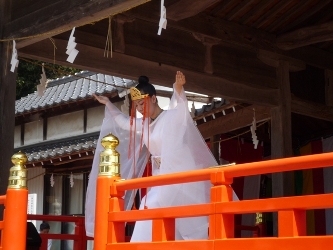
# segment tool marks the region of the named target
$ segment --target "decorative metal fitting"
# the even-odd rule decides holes
[[[106,149],[104,151],[100,153],[99,175],[100,176],[115,176],[120,177],[120,155],[115,149],[119,144],[119,140],[117,137],[110,133],[110,134],[106,135],[101,141],[102,146]]]
[[[26,155],[20,151],[18,153],[14,154],[11,158],[11,160],[14,165],[15,166],[11,167],[10,172],[8,184],[8,189],[27,189],[27,170],[25,166],[25,165],[28,160]]]

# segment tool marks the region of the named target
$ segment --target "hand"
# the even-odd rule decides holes
[[[102,104],[104,104],[104,105],[108,102],[110,101],[108,97],[103,96],[99,96],[93,93],[92,95],[94,96],[96,100]]]
[[[177,71],[175,79],[175,84],[181,87],[182,86],[186,83],[185,76],[181,71]]]

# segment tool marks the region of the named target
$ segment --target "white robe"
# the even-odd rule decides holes
[[[194,124],[189,112],[186,97],[183,89],[180,95],[175,91],[170,102],[169,109],[161,113],[155,121],[149,124],[149,150],[152,157],[152,175],[156,175],[187,171],[205,168],[218,165],[216,161],[197,128]],[[153,208],[205,203],[209,203],[210,199],[210,181],[202,182],[173,185],[154,187],[149,190],[147,195],[146,204],[148,208]],[[129,118],[119,114],[115,106],[108,104],[106,111],[106,119],[103,123],[100,138],[111,132],[119,138],[120,144],[116,149],[121,155],[121,170],[122,178],[128,179],[133,176],[132,166],[134,161],[129,162],[127,155],[128,143],[124,143],[129,140]],[[208,236],[208,217],[198,217],[192,218],[176,219],[176,239],[206,239]],[[87,193],[86,206],[86,227],[87,235],[93,237],[94,213],[95,189],[95,184],[98,172],[93,174],[94,168],[90,176]],[[151,241],[151,221],[138,221],[135,226],[131,241]],[[142,130],[142,120],[137,118],[136,125],[138,137],[136,140],[136,158],[138,161],[136,164],[136,173],[137,177],[141,177],[146,163],[142,158],[148,153],[142,151],[141,158],[139,157],[140,133]],[[130,209],[131,205],[129,201],[133,201],[132,194],[127,193],[125,199],[125,209]],[[147,134],[148,118],[144,125],[144,144],[148,146],[148,136]],[[98,156],[101,151],[96,150],[94,161],[99,160]],[[140,209],[143,209],[145,202],[145,196],[141,203]],[[109,132],[105,131],[105,125],[111,130]],[[160,166],[156,163],[160,160]],[[127,130],[127,134],[123,131]],[[96,167],[94,162],[93,167]]]

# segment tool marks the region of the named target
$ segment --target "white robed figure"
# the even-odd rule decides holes
[[[185,83],[185,76],[178,70],[174,85],[174,92],[168,110],[163,111],[158,105],[155,88],[149,82],[148,77],[140,76],[139,83],[135,88],[131,88],[132,110],[135,109],[142,114],[143,118],[134,119],[122,113],[111,103],[107,97],[94,95],[99,102],[106,105],[105,115],[95,155],[88,185],[86,201],[86,232],[88,236],[94,237],[94,225],[96,190],[96,181],[98,174],[99,154],[103,150],[100,145],[100,140],[110,132],[119,138],[120,142],[117,150],[120,154],[121,177],[125,179],[138,178],[142,177],[147,161],[147,154],[151,155],[152,169],[152,176],[201,169],[218,165],[215,159],[194,123],[189,113],[187,100],[183,87]],[[140,209],[148,208],[155,208],[195,204],[210,203],[210,189],[211,185],[209,181],[201,182],[153,187],[149,189],[146,196],[142,198]],[[176,240],[199,239],[208,239],[208,216],[200,217],[176,219],[176,225],[175,236]],[[130,242],[152,241],[152,221],[137,221]],[[125,209],[131,209],[134,198],[134,192],[126,192],[125,199]],[[238,198],[234,195],[234,200]]]

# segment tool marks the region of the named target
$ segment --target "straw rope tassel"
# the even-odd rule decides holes
[[[108,59],[109,52],[110,50],[110,56],[112,59],[112,32],[111,28],[112,16],[109,16],[109,20],[108,31],[106,42],[104,53],[104,57],[107,57]]]

